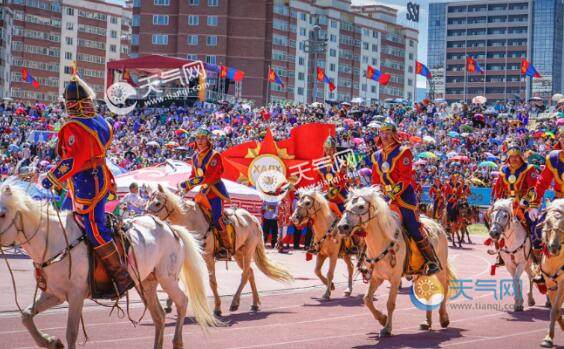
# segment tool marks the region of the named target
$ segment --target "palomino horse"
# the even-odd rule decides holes
[[[564,331],[564,320],[561,313],[561,308],[564,301],[564,249],[561,247],[564,243],[564,199],[556,199],[551,203],[547,209],[547,214],[543,224],[543,241],[546,248],[546,252],[542,259],[541,270],[545,279],[549,298],[552,306],[550,314],[550,322],[548,332],[541,345],[548,348],[553,346],[555,323],[558,322],[562,331]]]
[[[66,335],[67,343],[70,348],[75,348],[84,299],[90,296],[88,246],[84,242],[83,233],[70,213],[57,213],[50,204],[32,200],[23,190],[5,183],[0,188],[0,246],[19,245],[32,259],[35,266],[40,266],[40,272],[46,281],[46,288],[35,302],[22,312],[22,321],[38,346],[52,348],[63,348],[62,340],[39,331],[33,320],[37,314],[65,302],[69,304]],[[133,226],[126,232],[131,241],[131,252],[128,257],[129,271],[135,281],[137,289],[143,291],[142,297],[155,324],[154,348],[162,348],[165,320],[165,315],[157,297],[157,286],[160,285],[176,305],[178,314],[173,342],[174,348],[183,348],[182,331],[189,298],[197,322],[203,327],[213,326],[217,323],[208,305],[203,281],[205,269],[200,247],[194,238],[182,227],[170,227],[159,220],[149,216],[141,216],[125,221]],[[179,273],[182,278],[187,296],[182,291],[178,283]]]
[[[240,284],[234,296],[229,311],[236,311],[239,306],[241,293],[247,282],[250,282],[253,298],[251,310],[258,311],[260,302],[253,271],[251,264],[253,258],[258,268],[268,277],[276,281],[287,282],[293,281],[293,277],[285,268],[272,262],[266,255],[264,243],[262,239],[262,229],[258,219],[243,209],[226,209],[226,214],[232,218],[236,233],[235,250],[235,259],[242,272]],[[214,252],[215,238],[209,227],[209,223],[205,215],[197,204],[190,200],[184,201],[178,196],[159,185],[157,189],[152,195],[146,206],[146,211],[174,224],[183,226],[203,237],[204,245],[204,258],[208,269],[210,286],[214,296],[215,304],[214,312],[216,316],[221,316],[221,300],[218,293],[215,272],[215,261]]]
[[[499,251],[507,269],[512,276],[514,289],[514,311],[523,311],[523,299],[520,280],[521,276],[524,270],[528,274],[529,284],[529,290],[527,294],[529,306],[534,306],[535,302],[532,291],[533,287],[532,278],[533,274],[531,268],[532,259],[531,252],[531,242],[528,232],[513,212],[513,198],[497,200],[494,204],[489,216],[490,226],[489,236],[496,242],[504,239],[503,246]]]
[[[398,216],[389,206],[380,191],[375,188],[354,189],[349,196],[344,214],[337,225],[340,235],[350,235],[358,229],[366,232],[367,257],[366,262],[371,265],[372,273],[368,289],[364,297],[364,303],[369,309],[374,317],[384,327],[380,332],[381,337],[391,336],[392,326],[392,317],[395,307],[397,295],[407,257],[407,243],[402,232],[402,227]],[[445,231],[433,220],[421,215],[421,222],[428,232],[429,236],[443,269],[436,275],[442,287],[442,300],[439,310],[441,327],[445,328],[450,324],[446,306],[448,301],[449,281],[454,279],[455,277],[448,263],[448,243]],[[387,305],[387,315],[383,314],[374,307],[373,300],[374,293],[384,280],[388,280],[391,285]],[[426,309],[426,320],[420,325],[421,329],[430,330],[432,323],[432,310]],[[414,280],[415,284],[420,276],[416,275]]]
[[[327,287],[322,299],[329,300],[334,286],[333,281],[334,273],[340,250],[343,238],[333,233],[338,217],[331,209],[328,201],[319,190],[310,190],[299,192],[299,198],[296,208],[290,219],[297,225],[303,225],[310,221],[313,223],[314,245],[318,251],[316,259],[315,273],[325,286]],[[350,256],[346,254],[342,257],[347,266],[348,272],[348,286],[345,292],[345,296],[350,296],[352,292],[352,288],[354,268]],[[329,269],[326,277],[322,275],[321,271],[324,261],[329,257]]]

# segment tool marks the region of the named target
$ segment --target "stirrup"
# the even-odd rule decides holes
[[[227,249],[225,248],[220,248],[216,254],[215,253],[215,258],[220,261],[231,261],[231,255]]]

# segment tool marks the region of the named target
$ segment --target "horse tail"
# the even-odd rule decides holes
[[[254,258],[255,263],[261,272],[271,279],[282,282],[288,283],[294,280],[293,276],[283,267],[274,262],[267,257],[264,243],[262,237],[256,247]]]
[[[179,226],[173,226],[173,230],[177,233],[184,245],[184,261],[181,272],[181,279],[185,286],[185,292],[189,300],[188,304],[193,311],[197,323],[205,330],[209,327],[221,325],[214,316],[207,301],[206,293],[204,283],[204,277],[208,274],[202,254],[202,250],[200,245],[192,234],[186,228]]]

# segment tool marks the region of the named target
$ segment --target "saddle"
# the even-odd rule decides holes
[[[229,239],[229,246],[224,246],[230,251],[234,251],[236,246],[236,235],[234,222],[232,221],[231,217],[224,212],[220,218],[220,222],[225,228],[225,230]],[[211,211],[211,207],[202,202],[196,201],[196,203],[200,209],[203,213],[208,223],[211,224],[212,218]],[[219,231],[216,229],[212,229],[214,236],[214,249],[213,254],[216,255],[220,248],[220,240]],[[205,247],[205,242],[208,232],[204,239],[204,249]]]
[[[407,246],[406,251],[406,258],[404,264],[404,274],[409,276],[414,275],[418,275],[423,274],[423,269],[425,262],[424,258],[416,244],[415,240],[408,236],[406,229],[402,229],[402,233]]]
[[[89,264],[89,283],[92,299],[116,299],[116,293],[113,282],[107,273],[103,264],[99,257],[94,252],[94,247],[87,241]],[[131,243],[126,232],[130,227],[124,223],[117,217],[110,213],[106,213],[106,225],[112,233],[112,238],[115,243],[120,255],[123,259],[127,260],[128,255]]]

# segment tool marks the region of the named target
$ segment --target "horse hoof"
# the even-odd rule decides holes
[[[220,309],[216,309],[218,310],[214,310],[214,315],[217,317],[221,317],[222,313]]]
[[[419,324],[419,329],[422,330],[426,331],[430,330],[431,326],[431,325],[426,322]]]
[[[523,312],[524,310],[524,309],[523,305],[517,305],[514,307],[514,311],[517,312]]]
[[[231,305],[229,310],[232,311],[237,311],[239,306],[237,305]]]
[[[170,307],[165,307],[164,310],[166,314],[168,314],[172,312],[172,308]]]
[[[326,295],[325,293],[322,297],[322,299],[327,301],[330,300],[330,295],[326,293]]]
[[[250,310],[254,312],[257,312],[259,310],[259,306],[257,305],[251,305]]]
[[[351,296],[351,291],[346,291],[345,290],[344,295],[347,297]]]
[[[550,308],[552,307],[550,302],[548,299],[545,303],[544,307],[546,308]]]
[[[49,344],[48,348],[55,349],[64,349],[64,345],[61,340],[55,337],[52,337]]]
[[[331,285],[331,289],[332,291],[335,290],[335,285],[333,282]]]
[[[449,326],[450,322],[449,320],[446,320],[441,322],[441,327],[443,328],[447,328]]]
[[[535,306],[536,303],[534,299],[530,299],[528,302],[528,306],[531,307]]]
[[[541,343],[541,347],[547,348],[551,348],[553,347],[553,343],[552,340],[546,339],[544,339]]]
[[[379,336],[381,338],[390,337],[391,335],[391,331],[389,329],[385,328],[384,327],[381,331],[380,329]]]

